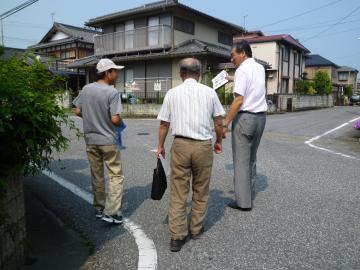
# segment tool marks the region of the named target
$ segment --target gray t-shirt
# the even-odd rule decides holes
[[[120,94],[113,86],[102,84],[96,82],[86,85],[83,89],[75,99],[74,98],[73,104],[77,107],[81,108],[83,121],[83,126],[86,144],[91,145],[109,145],[116,144],[117,140],[117,128],[111,121],[111,116],[120,114],[122,112],[122,108]]]

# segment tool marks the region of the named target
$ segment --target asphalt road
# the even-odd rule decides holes
[[[233,197],[231,145],[229,140],[224,141],[224,153],[216,156],[214,162],[209,209],[205,225],[206,232],[201,240],[188,242],[179,253],[171,253],[168,248],[169,238],[167,223],[168,190],[162,201],[150,201],[149,196],[153,169],[156,164],[154,153],[149,151],[156,147],[158,120],[126,120],[127,127],[123,139],[127,148],[122,152],[125,176],[125,188],[123,202],[123,214],[140,226],[155,243],[158,257],[158,269],[360,269],[360,145],[358,140],[360,133],[353,130],[352,126],[348,125],[318,140],[314,144],[357,157],[358,159],[350,159],[308,147],[304,142],[355,118],[360,116],[360,107],[340,107],[330,109],[269,116],[267,120],[266,130],[258,154],[258,175],[256,181],[256,197],[253,212],[240,212],[230,209],[226,205]],[[26,179],[25,186],[37,195],[61,219],[94,243],[96,251],[89,259],[85,267],[89,269],[137,269],[138,252],[134,237],[123,228],[107,226],[94,218],[91,206],[45,176],[38,176]],[[89,167],[86,159],[84,142],[65,130],[72,137],[70,149],[57,157],[62,160],[52,163],[53,171],[85,190],[91,191]],[[170,150],[171,138],[167,139],[167,150]],[[77,124],[81,127],[81,120],[74,118]]]

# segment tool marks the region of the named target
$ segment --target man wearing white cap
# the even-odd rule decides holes
[[[94,195],[94,199],[93,203],[96,211],[96,217],[109,223],[118,224],[122,223],[123,219],[120,211],[124,176],[123,175],[120,153],[117,147],[117,128],[122,122],[120,115],[122,111],[121,99],[119,93],[114,86],[117,79],[117,71],[125,67],[115,65],[115,63],[109,59],[102,59],[97,63],[98,80],[85,86],[73,103],[76,107],[75,111],[76,115],[83,118],[83,127],[87,154],[91,169],[92,187]],[[107,193],[105,191],[104,162],[108,171],[110,180],[109,181]]]

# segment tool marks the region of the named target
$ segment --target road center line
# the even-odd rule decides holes
[[[325,151],[329,153],[341,156],[347,158],[351,159],[360,160],[360,159],[354,156],[349,155],[341,153],[342,152],[337,152],[333,150],[326,148],[320,147],[313,144],[313,142],[314,142],[325,136],[338,130],[354,122],[359,119],[360,119],[360,117],[351,120],[341,125],[322,134],[305,141],[305,144],[309,146],[318,150]]]
[[[138,269],[141,270],[143,269],[154,270],[157,268],[157,253],[155,245],[153,240],[149,239],[141,227],[134,223],[125,217],[124,222],[124,226],[127,231],[132,234],[135,239],[138,249]],[[43,170],[42,173],[47,176],[60,185],[79,197],[85,201],[92,205],[93,201],[93,195],[77,186],[69,181],[54,173],[48,170]]]

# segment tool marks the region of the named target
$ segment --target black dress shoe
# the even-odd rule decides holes
[[[172,252],[176,252],[180,251],[184,244],[185,244],[186,240],[186,238],[185,238],[181,240],[175,240],[171,239],[170,244],[170,251]]]
[[[228,208],[229,206],[230,208],[242,211],[247,211],[247,212],[252,210],[252,208],[244,208],[240,207],[235,203],[237,202],[232,202],[228,204]]]
[[[198,234],[191,234],[191,238],[192,240],[196,240],[200,239],[202,235],[203,235],[205,231],[204,227],[203,226]]]

